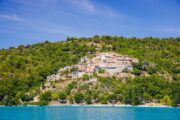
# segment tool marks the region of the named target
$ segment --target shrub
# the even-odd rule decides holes
[[[73,96],[70,95],[68,98],[70,104],[73,104],[74,103],[74,99]]]
[[[105,69],[101,69],[100,68],[99,73],[105,73],[107,71]]]
[[[88,94],[85,96],[85,100],[87,104],[92,104],[92,98],[90,94]]]
[[[107,95],[103,95],[102,97],[101,95],[101,103],[103,104],[107,104],[108,102],[108,96]]]
[[[41,100],[50,101],[51,99],[51,92],[49,91],[42,93],[39,98],[40,98],[40,102]]]
[[[76,103],[81,103],[83,101],[84,97],[85,96],[81,93],[76,93],[74,97]]]
[[[33,100],[33,96],[32,95],[24,94],[21,96],[21,100],[26,102],[31,101]]]
[[[138,76],[141,75],[141,70],[135,68],[133,72],[134,74]]]
[[[58,100],[59,96],[57,93],[55,93],[51,94],[52,101],[53,100]]]
[[[167,95],[166,95],[163,97],[164,98],[159,101],[162,103],[162,104],[170,106],[172,103],[172,102],[169,96]]]
[[[90,78],[91,77],[87,74],[84,74],[83,76],[83,80],[89,80]]]
[[[147,70],[148,73],[152,75],[153,74],[157,72],[158,71],[156,67],[148,67]]]
[[[40,100],[39,103],[40,106],[43,106],[48,105],[48,101],[44,100]]]
[[[68,97],[67,96],[64,92],[60,92],[59,94],[59,98],[62,100],[64,100]]]

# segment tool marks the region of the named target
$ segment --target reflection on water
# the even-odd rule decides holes
[[[152,108],[132,107],[0,107],[0,120],[180,120],[180,109],[178,108]]]

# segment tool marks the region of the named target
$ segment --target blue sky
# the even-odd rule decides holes
[[[11,46],[17,46],[21,44],[30,44],[47,40],[52,41],[56,41],[65,40],[66,37],[89,37],[95,35],[122,35],[128,37],[144,37],[148,36],[161,37],[180,37],[180,0],[0,0],[0,48],[7,48]]]

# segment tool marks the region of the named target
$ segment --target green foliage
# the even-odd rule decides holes
[[[102,95],[100,98],[101,104],[107,104],[108,102],[108,95],[106,94]]]
[[[170,97],[167,95],[163,97],[160,101],[162,103],[165,105],[166,105],[170,106],[172,103]]]
[[[109,100],[117,100],[117,95],[115,94],[110,94],[108,97]]]
[[[180,83],[179,85],[180,77],[179,67],[180,53],[180,45],[179,38],[155,38],[151,37],[145,38],[129,38],[113,36],[95,36],[91,38],[67,38],[67,42],[59,42],[53,43],[46,41],[42,43],[38,43],[33,45],[29,45],[25,46],[21,45],[16,48],[12,47],[8,49],[0,49],[0,103],[6,105],[16,105],[21,104],[20,101],[21,100],[25,102],[31,101],[33,97],[39,94],[39,91],[32,95],[27,93],[34,90],[42,85],[45,81],[47,76],[53,74],[61,67],[78,63],[79,59],[89,53],[112,51],[121,54],[123,54],[137,58],[141,62],[133,64],[134,68],[133,72],[136,76],[135,80],[126,80],[125,84],[119,80],[108,78],[97,78],[101,84],[97,87],[100,87],[97,92],[99,94],[104,94],[110,92],[114,94],[119,95],[122,102],[133,104],[140,104],[143,100],[148,99],[162,99],[166,95],[170,96],[172,102],[175,105],[180,103]],[[76,89],[77,83],[70,83],[64,90],[67,96],[71,95],[72,89]],[[41,96],[42,100],[47,100],[47,101],[51,100],[51,94],[49,98],[46,94]],[[151,75],[150,77],[141,77],[142,71],[145,71]],[[92,98],[98,99],[100,95],[93,95],[92,93]],[[159,77],[162,76],[166,76],[167,73],[170,77]],[[172,82],[167,82],[171,78],[172,78]],[[103,46],[97,49],[96,46]],[[104,103],[107,101],[105,96]],[[152,62],[155,66],[151,65]],[[149,62],[142,62],[147,61]],[[72,70],[75,71],[76,69]]]
[[[59,99],[59,95],[56,93],[52,93],[51,96],[52,100],[58,100]]]
[[[142,70],[142,63],[140,62],[136,63],[133,63],[134,70],[135,69]]]
[[[84,43],[84,45],[80,44],[76,44],[79,42],[67,42],[65,43],[61,42],[53,43],[47,42],[43,42],[45,43],[40,43],[32,45],[24,46],[19,46],[18,48],[4,49],[0,50],[0,101],[1,101],[7,96],[12,96],[8,98],[13,100],[13,95],[14,96],[20,91],[27,92],[37,86],[37,87],[41,85],[46,79],[47,76],[51,74],[56,72],[60,67],[65,67],[63,66],[74,64],[78,62],[80,58],[84,56],[86,52],[91,50],[92,48],[87,47]]]
[[[49,91],[47,91],[43,93],[39,96],[40,101],[45,100],[46,101],[50,101],[52,99],[51,96],[51,92]]]
[[[67,96],[64,92],[60,92],[59,95],[60,100],[64,100],[68,97]]]
[[[172,92],[170,90],[170,84],[162,78],[158,76],[150,76],[148,77],[137,77],[133,80],[128,81],[127,86],[125,88],[125,93],[124,91],[125,99],[125,103],[129,104],[133,104],[135,105],[140,104],[144,101],[142,100],[162,99],[166,94],[171,95],[172,95]]]
[[[141,74],[141,70],[134,68],[134,69],[133,73],[138,76],[142,75]]]
[[[7,96],[4,98],[3,105],[10,106],[15,105],[19,105],[20,103],[19,99],[17,97]]]
[[[153,74],[157,72],[158,71],[156,67],[148,67],[147,70],[148,73],[152,75]]]
[[[46,100],[40,100],[39,103],[40,106],[43,106],[48,105],[48,101]]]
[[[65,94],[69,95],[70,94],[72,89],[77,85],[77,82],[74,81],[69,84],[68,85],[65,89]]]
[[[93,91],[92,94],[92,98],[95,100],[99,99],[99,93],[97,91]]]
[[[101,69],[100,68],[99,73],[105,73],[106,72],[105,69]]]
[[[81,103],[84,99],[84,95],[81,93],[77,93],[74,95],[74,99],[76,103]]]
[[[152,97],[148,92],[144,92],[143,95],[143,99],[146,100],[151,100],[152,98]]]
[[[34,96],[28,94],[24,94],[21,96],[21,100],[26,102],[31,101],[32,101]]]
[[[70,104],[73,104],[74,103],[74,99],[73,96],[70,95],[68,98]]]
[[[172,92],[173,105],[176,106],[174,105],[180,104],[180,81],[176,82],[174,82],[171,84]]]
[[[86,94],[85,97],[85,99],[84,99],[87,104],[92,104],[92,99],[91,94]]]
[[[87,74],[84,74],[83,76],[83,80],[89,80],[90,78],[91,77]]]

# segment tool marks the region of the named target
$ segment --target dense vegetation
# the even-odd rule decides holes
[[[145,100],[157,99],[166,104],[176,105],[180,103],[180,38],[173,38],[163,39],[150,37],[141,39],[135,38],[116,37],[106,36],[95,36],[92,38],[67,38],[67,41],[53,43],[46,41],[46,42],[25,46],[21,45],[17,48],[1,49],[0,52],[0,104],[5,105],[17,105],[27,101],[31,101],[39,92],[39,86],[43,84],[47,76],[57,71],[61,67],[77,63],[82,56],[96,52],[113,51],[121,54],[125,54],[139,59],[141,63],[134,65],[134,73],[137,77],[134,79],[130,79],[125,82],[120,81],[115,78],[98,78],[102,86],[102,90],[98,90],[92,91],[87,89],[87,93],[81,92],[71,95],[71,91],[76,85],[75,83],[67,86],[66,92],[57,94],[55,93],[45,93],[40,96],[40,105],[47,104],[47,101],[54,99],[68,99],[72,102],[81,102],[85,100],[89,105],[92,101],[92,99],[96,99],[100,101],[104,104],[113,100],[135,105],[140,104]],[[150,77],[140,76],[144,70],[151,75]],[[85,81],[89,79],[88,76],[84,76]]]

